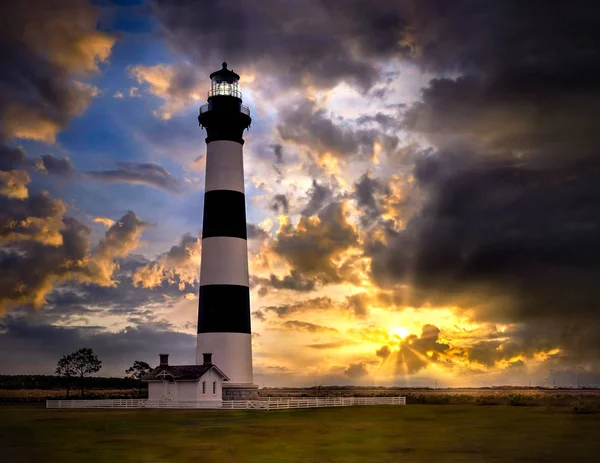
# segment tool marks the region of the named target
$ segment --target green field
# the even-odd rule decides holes
[[[231,462],[409,462],[502,462],[597,461],[600,454],[600,414],[578,414],[560,408],[456,405],[409,405],[405,407],[383,406],[276,411],[144,410],[121,411],[79,410],[51,410],[30,406],[0,406],[0,460],[7,463],[28,462],[112,462],[116,463]]]

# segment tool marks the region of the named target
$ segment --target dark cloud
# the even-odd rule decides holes
[[[376,355],[382,359],[382,361],[384,361],[390,356],[391,352],[391,350],[389,346],[385,345],[376,351]]]
[[[314,278],[308,278],[296,270],[292,270],[289,275],[282,277],[273,274],[268,278],[263,278],[255,276],[250,276],[250,288],[261,284],[261,286],[258,292],[259,296],[264,296],[268,293],[270,289],[304,292],[313,291],[317,285],[317,280]]]
[[[399,129],[399,122],[397,118],[381,112],[378,112],[374,115],[364,115],[357,118],[356,123],[360,126],[372,123],[378,124],[382,128],[385,130],[391,130],[393,131]],[[401,103],[400,107],[402,108],[405,106]]]
[[[43,172],[50,174],[56,175],[62,177],[70,177],[74,175],[75,171],[74,165],[66,158],[57,158],[52,155],[48,154],[41,157],[40,161],[36,163],[36,167]]]
[[[561,348],[560,360],[592,366],[600,348],[591,326],[596,326],[600,320],[597,304],[600,294],[595,283],[600,275],[600,209],[600,137],[592,124],[600,114],[594,102],[600,98],[600,50],[594,36],[597,3],[589,1],[566,3],[539,14],[547,3],[510,1],[493,3],[465,1],[451,7],[440,1],[415,2],[410,17],[415,62],[429,71],[451,73],[460,77],[435,79],[424,89],[421,101],[406,110],[402,123],[405,129],[424,135],[435,148],[416,157],[414,177],[425,198],[422,209],[413,215],[403,230],[383,226],[384,239],[371,239],[365,250],[371,261],[373,281],[384,287],[409,283],[412,296],[403,300],[406,305],[453,305],[467,309],[478,319],[520,324],[521,330],[512,333],[510,349],[528,351]],[[475,347],[471,353],[486,365],[503,358],[491,353],[494,340]],[[528,339],[536,340],[534,347],[526,343]]]
[[[318,213],[321,208],[330,200],[333,194],[332,190],[328,187],[323,185],[319,185],[317,181],[313,179],[312,187],[307,193],[309,196],[309,201],[304,209],[303,208],[302,215],[305,216],[312,216]]]
[[[399,6],[394,2],[379,0],[370,3],[368,7],[361,1],[331,1],[313,0],[283,3],[272,1],[258,3],[247,0],[228,2],[212,0],[181,3],[158,0],[154,2],[156,14],[171,45],[203,67],[213,67],[225,57],[237,67],[255,67],[268,75],[277,75],[287,86],[309,84],[328,88],[343,80],[368,90],[379,74],[373,64],[378,60],[390,57],[406,48],[403,44],[403,21]]]
[[[0,171],[23,170],[30,170],[35,169],[46,174],[54,175],[65,178],[72,177],[75,173],[75,167],[67,158],[58,158],[50,154],[44,155],[40,158],[28,158],[26,153],[19,147],[11,147],[0,144]]]
[[[273,153],[275,157],[275,164],[282,164],[284,163],[283,156],[283,148],[281,144],[275,144],[270,146],[273,148]]]
[[[146,361],[151,365],[158,364],[158,352],[166,352],[170,354],[170,362],[182,364],[190,364],[194,362],[193,355],[196,336],[166,330],[152,324],[135,327],[128,327],[116,332],[108,332],[99,327],[89,326],[62,327],[32,322],[22,318],[8,316],[0,319],[0,350],[11,355],[6,355],[0,367],[0,374],[53,374],[58,360],[62,355],[70,353],[84,346],[91,347],[103,362],[103,367],[99,374],[106,376],[124,376],[125,369],[136,360]]]
[[[261,241],[263,241],[269,238],[269,233],[262,228],[255,224],[249,223],[247,225],[247,231],[248,239],[255,239]]]
[[[112,286],[101,286],[93,283],[81,284],[74,282],[63,283],[46,296],[47,302],[42,310],[36,313],[36,321],[45,323],[74,325],[87,323],[90,317],[102,317],[112,315],[122,317],[129,323],[135,326],[151,323],[164,329],[178,329],[157,312],[156,308],[165,309],[173,307],[176,303],[180,302],[183,295],[187,292],[196,288],[185,288],[181,289],[176,285],[172,285],[165,282],[160,286],[152,288],[146,288],[134,284],[131,275],[131,271],[123,269],[131,265],[130,258],[119,262],[121,268],[115,272],[114,278],[115,282]],[[137,263],[134,268],[140,267],[141,263]]]
[[[136,214],[130,211],[110,227],[94,250],[90,249],[90,228],[75,219],[64,215],[65,207],[60,201],[51,199],[47,194],[41,194],[24,200],[16,200],[0,196],[2,203],[0,221],[5,246],[0,252],[0,312],[11,306],[28,305],[40,307],[46,303],[45,297],[58,283],[72,280],[106,286],[114,285],[113,275],[118,268],[117,258],[123,257],[139,244],[138,238],[147,225],[139,219]]]
[[[354,195],[359,209],[362,213],[360,219],[363,226],[367,226],[373,224],[380,219],[382,211],[379,196],[388,195],[389,197],[390,192],[388,188],[376,179],[372,178],[367,171],[359,180],[355,185]]]
[[[368,375],[369,371],[366,363],[359,362],[357,363],[353,363],[348,366],[344,371],[344,375],[351,379],[356,379],[361,378]]]
[[[548,76],[551,81],[542,81],[538,91],[543,92],[547,90],[546,84],[551,84],[565,77],[564,73],[575,76],[580,73],[581,67],[588,68],[594,64],[596,43],[592,40],[596,26],[597,3],[592,0],[577,0],[568,4],[560,4],[540,15],[547,3],[542,0],[523,2],[512,0],[496,3],[482,3],[476,0],[465,0],[452,7],[442,0],[428,0],[419,2],[410,2],[411,42],[417,62],[432,71],[460,70],[472,73],[483,72],[491,74],[499,74],[516,71],[524,76],[531,70],[530,77]],[[578,80],[592,83],[592,76],[581,74]]]
[[[295,270],[292,270],[289,275],[287,275],[282,278],[272,274],[268,280],[269,286],[276,289],[283,289],[295,291],[311,291],[315,289],[316,283],[315,278],[307,278],[299,272]]]
[[[48,142],[53,142],[58,131],[64,128],[72,117],[81,113],[87,106],[97,91],[96,87],[73,80],[77,76],[83,76],[97,70],[98,62],[106,60],[115,41],[115,36],[96,30],[99,11],[84,0],[66,0],[59,2],[35,0],[28,2],[3,2],[0,11],[0,16],[11,20],[4,21],[0,33],[0,62],[2,62],[0,100],[0,139],[25,138]]]
[[[264,311],[274,312],[280,317],[286,317],[295,313],[302,313],[315,310],[326,310],[333,307],[333,301],[328,297],[324,296],[277,306],[273,306],[263,307]]]
[[[579,336],[580,346],[585,348],[585,352],[578,352],[578,344],[570,345],[568,350],[557,349],[557,341],[565,331],[551,318],[541,320],[535,324],[522,323],[514,325],[501,331],[493,330],[485,336],[480,336],[462,345],[456,345],[444,353],[452,363],[456,359],[459,365],[466,365],[476,373],[485,370],[492,371],[498,368],[516,370],[521,369],[526,362],[534,358],[544,359],[544,364],[537,374],[544,374],[549,367],[560,371],[566,371],[582,367],[591,373],[597,372],[600,365],[597,358],[589,358],[589,352],[592,330],[586,329],[577,329]],[[600,344],[595,340],[595,349],[600,348]],[[461,334],[460,339],[465,339]]]
[[[119,162],[117,170],[95,171],[91,171],[85,172],[85,175],[94,179],[114,183],[124,183],[139,184],[161,189],[171,192],[180,192],[182,185],[180,180],[176,178],[168,171],[156,163],[147,163]]]
[[[267,287],[280,290],[286,290],[304,292],[313,291],[316,287],[316,279],[306,277],[296,270],[292,270],[289,275],[285,275],[283,278],[273,274],[271,274],[269,278],[265,278],[253,277],[251,282],[255,285],[259,284],[264,286],[260,289],[264,289],[268,292]]]
[[[521,2],[514,0],[492,4],[464,0],[457,8],[445,8],[442,1],[422,1],[412,11],[412,21],[415,25],[411,41],[418,50],[418,63],[433,70],[458,72],[463,75],[455,79],[445,78],[434,79],[424,91],[422,100],[407,111],[404,120],[405,127],[425,134],[439,146],[447,147],[458,143],[482,154],[505,154],[521,158],[528,164],[531,156],[542,157],[537,162],[553,163],[597,156],[600,137],[591,123],[600,114],[597,105],[592,104],[600,95],[600,52],[597,41],[593,40],[598,9],[596,1],[582,0],[558,6],[540,17],[539,12],[546,3],[542,1]],[[466,26],[470,34],[463,34]]]
[[[410,220],[406,229],[400,232],[386,230],[387,245],[375,241],[366,247],[370,256],[374,281],[383,286],[409,281],[415,288],[414,299],[404,303],[417,306],[426,301],[436,304],[456,303],[466,308],[477,306],[476,315],[484,319],[492,318],[498,321],[535,323],[552,317],[566,332],[556,338],[556,343],[577,342],[571,327],[580,323],[594,323],[598,316],[596,303],[600,294],[594,283],[600,273],[599,209],[600,193],[600,167],[595,162],[584,165],[566,163],[559,167],[542,168],[523,161],[489,161],[470,155],[455,155],[445,152],[424,160],[419,166],[417,178],[425,187],[430,198],[420,213]]]
[[[337,342],[323,343],[319,343],[306,345],[306,347],[313,349],[322,350],[333,349],[337,349],[341,347],[343,347],[347,345],[353,344],[353,342],[349,341],[339,341]]]
[[[266,287],[263,286],[258,289],[258,295],[259,297],[263,297],[267,295],[269,291],[267,287]]]
[[[354,313],[357,318],[366,318],[368,314],[369,310],[368,305],[369,297],[367,293],[360,293],[350,296],[346,296],[348,308]]]
[[[295,228],[289,221],[282,225],[279,230],[276,241],[273,245],[273,250],[286,259],[293,269],[308,277],[316,277],[324,283],[332,283],[350,279],[352,272],[352,266],[350,261],[341,264],[335,259],[340,257],[349,249],[357,245],[358,241],[358,235],[355,229],[347,220],[344,204],[333,202],[321,210],[317,217],[302,217]]]
[[[394,135],[386,135],[381,130],[374,128],[357,128],[345,121],[338,122],[331,119],[324,109],[318,109],[314,102],[306,100],[296,105],[292,105],[282,110],[278,127],[279,135],[283,140],[307,147],[319,155],[327,153],[340,159],[347,159],[351,157],[361,157],[367,159],[373,156],[375,142],[381,143],[383,150],[388,151],[396,147],[399,139]]]
[[[17,170],[21,169],[25,167],[27,163],[27,156],[25,152],[19,147],[10,147],[0,144],[0,171],[6,171]]]
[[[0,175],[0,244],[6,244],[12,242],[35,241],[53,246],[60,245],[63,239],[61,232],[65,227],[63,216],[66,211],[66,207],[60,200],[52,199],[47,192],[42,192],[30,197],[27,187],[30,178],[23,171],[12,171],[5,175]]]
[[[58,280],[68,279],[75,273],[88,273],[84,261],[89,250],[89,229],[74,219],[62,218],[63,228],[58,232],[60,239],[60,245],[47,244],[41,241],[33,240],[23,241],[19,246],[5,247],[0,253],[0,311],[7,307],[22,304],[32,304],[39,307],[45,303],[45,295],[50,292],[54,283]]]
[[[522,76],[515,70],[515,74],[484,77],[467,75],[456,79],[435,79],[423,93],[423,100],[407,111],[403,123],[407,129],[425,134],[438,145],[460,144],[480,153],[509,153],[523,156],[542,155],[547,162],[556,162],[556,157],[584,158],[596,154],[600,139],[591,122],[600,112],[588,99],[600,97],[600,87],[594,88],[587,85],[580,87],[570,82],[553,82],[545,76]],[[545,109],[550,104],[552,109]],[[600,76],[600,70],[595,73]]]
[[[289,206],[288,201],[286,195],[282,194],[276,194],[273,198],[269,207],[271,210],[277,214],[288,214],[289,210]]]
[[[283,323],[282,328],[295,331],[300,331],[314,333],[336,333],[339,331],[337,329],[302,321],[296,320],[290,320]]]

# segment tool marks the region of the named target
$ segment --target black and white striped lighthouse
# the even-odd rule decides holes
[[[208,103],[200,107],[199,123],[207,132],[206,142],[207,148],[201,264],[196,362],[202,363],[204,353],[212,353],[212,360],[231,380],[223,385],[223,399],[247,398],[255,395],[257,386],[253,384],[250,306],[243,158],[243,133],[251,124],[250,110],[243,105],[239,88],[239,75],[228,69],[224,61],[221,69],[211,74],[211,89],[208,95]]]

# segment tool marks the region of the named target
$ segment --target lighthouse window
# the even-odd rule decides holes
[[[202,394],[205,394],[206,392],[206,383],[204,380],[202,383]]]
[[[216,381],[214,381],[213,384],[213,389],[212,393],[215,394],[216,394]]]

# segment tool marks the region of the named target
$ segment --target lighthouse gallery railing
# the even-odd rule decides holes
[[[203,104],[200,108],[200,114],[202,114],[210,111],[214,108],[213,107],[212,103],[205,103],[207,104]],[[242,104],[240,104],[240,112],[243,114],[250,116],[250,109],[246,106]]]

